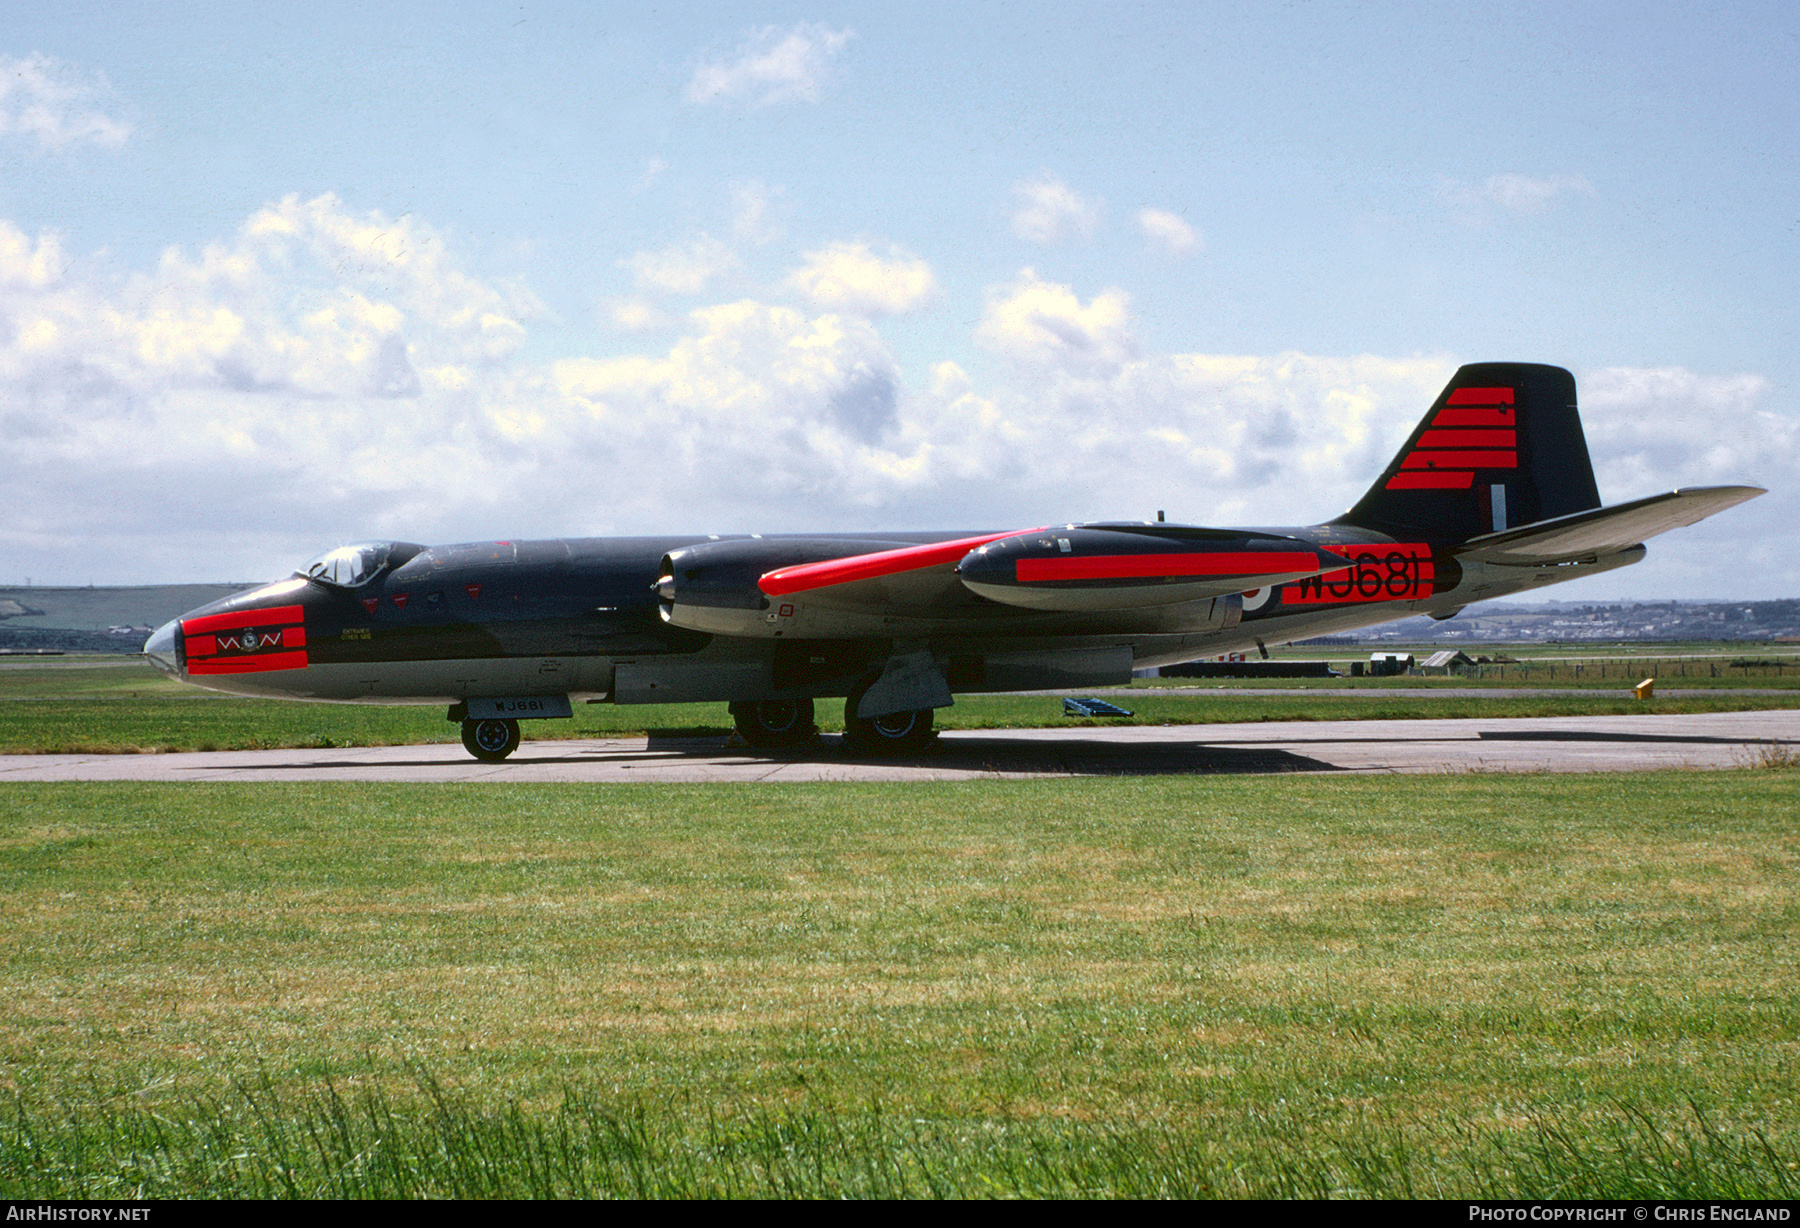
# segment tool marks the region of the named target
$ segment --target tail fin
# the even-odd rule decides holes
[[[1377,482],[1352,509],[1332,522],[1378,530],[1402,538],[1463,541],[1474,536],[1600,507],[1600,501],[1578,413],[1574,377],[1562,368],[1533,364],[1493,363],[1462,366]]]

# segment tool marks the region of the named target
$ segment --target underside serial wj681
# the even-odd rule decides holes
[[[1270,529],[1221,529],[1153,522],[1074,524],[1006,532],[574,539],[426,546],[396,541],[335,548],[288,579],[202,607],[158,629],[144,649],[157,668],[200,686],[244,694],[333,702],[444,704],[475,757],[499,761],[519,745],[519,721],[571,716],[573,702],[651,703],[729,701],[740,734],[754,746],[786,746],[812,737],[815,699],[846,696],[846,745],[854,754],[908,753],[930,741],[934,713],[960,693],[1117,685],[1142,668],[1368,626],[1418,613],[1448,617],[1467,605],[1630,564],[1645,556],[1642,541],[1764,493],[1748,485],[1690,489],[1602,508],[1566,370],[1521,363],[1462,367],[1380,478],[1351,510],[1321,525]]]

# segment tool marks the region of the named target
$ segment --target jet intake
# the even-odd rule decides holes
[[[1282,536],[1155,524],[1071,527],[1003,538],[972,549],[958,565],[958,574],[968,590],[993,601],[1040,611],[1075,612],[1131,609],[1188,602],[1237,593],[1342,569],[1347,561],[1304,540]]]
[[[707,542],[675,550],[663,557],[653,589],[659,598],[661,618],[672,625],[713,634],[762,636],[770,634],[772,599],[757,586],[760,577],[778,568],[857,555],[907,545],[882,541],[830,539],[784,539],[742,538]]]

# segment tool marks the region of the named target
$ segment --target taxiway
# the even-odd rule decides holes
[[[620,782],[889,781],[1182,774],[1561,772],[1747,767],[1800,755],[1800,709],[1712,714],[1492,719],[1273,722],[1234,724],[944,732],[928,754],[904,760],[846,759],[835,735],[795,751],[760,752],[728,745],[722,737],[528,741],[504,764],[477,763],[456,744],[128,755],[0,755],[0,782],[102,780],[211,781]]]

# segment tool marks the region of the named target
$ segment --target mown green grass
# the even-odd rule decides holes
[[[1799,772],[1747,770],[1580,777],[1180,778],[886,786],[0,785],[0,1069],[14,1102],[0,1114],[0,1193],[13,1197],[211,1194],[1310,1194],[1720,1197],[1794,1195],[1800,1151]]]
[[[321,704],[224,696],[165,679],[137,659],[0,667],[0,753],[87,753],[388,745],[457,741],[460,732],[437,707]],[[1124,724],[1174,724],[1331,719],[1489,718],[1736,711],[1800,706],[1800,686],[1790,695],[1693,696],[1665,690],[1651,702],[1636,701],[1620,686],[1569,688],[1567,694],[1517,697],[1499,685],[1471,698],[1434,696],[1446,683],[1422,679],[1392,679],[1394,685],[1346,679],[1289,681],[1289,694],[1243,694],[1244,685],[1260,689],[1268,683],[1222,685],[1201,679],[1184,694],[1166,694],[1161,687],[1107,693],[1134,713]],[[725,703],[639,706],[577,705],[573,721],[536,721],[524,726],[527,739],[557,739],[673,733],[729,733],[733,724]],[[1066,717],[1056,696],[966,695],[937,713],[937,725],[945,729],[1078,728],[1105,722]],[[824,700],[817,705],[820,725],[828,730],[842,729],[842,701]]]

